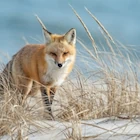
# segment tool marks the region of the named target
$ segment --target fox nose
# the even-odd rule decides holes
[[[62,66],[62,64],[60,63],[58,63],[58,67],[61,68]]]

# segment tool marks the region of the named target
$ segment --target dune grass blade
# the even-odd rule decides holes
[[[39,15],[35,15],[40,24],[42,28],[46,30],[47,29],[41,20],[38,16]]]
[[[90,39],[94,48],[95,54],[98,59],[98,56],[97,47],[93,38],[87,27],[81,18],[72,6],[70,4],[70,6],[77,17],[83,26],[88,35],[89,39]]]
[[[97,23],[102,29],[113,43],[115,44],[114,40],[113,39],[106,29],[105,28],[97,18],[85,7],[86,10]]]

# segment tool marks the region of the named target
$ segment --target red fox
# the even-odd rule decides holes
[[[44,35],[46,41],[45,44],[33,44],[27,45],[20,50],[14,55],[12,59],[7,65],[4,71],[6,70],[10,71],[12,77],[14,81],[14,84],[18,86],[22,91],[23,95],[23,104],[26,99],[30,93],[33,85],[33,83],[39,83],[39,88],[42,92],[47,93],[47,94],[50,100],[50,94],[55,94],[56,90],[64,81],[72,69],[75,61],[76,54],[76,50],[75,46],[76,42],[76,30],[72,28],[65,34],[63,35],[53,34],[46,30],[48,29],[43,29]]]

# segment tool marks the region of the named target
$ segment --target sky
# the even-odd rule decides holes
[[[63,34],[67,32],[71,28],[76,28],[77,32],[77,37],[83,40],[88,47],[90,47],[90,42],[84,29],[68,4],[72,5],[81,17],[91,32],[94,39],[100,42],[102,39],[100,31],[98,26],[88,13],[86,12],[85,7],[87,7],[97,18],[104,26],[108,30],[112,37],[126,45],[132,45],[136,46],[136,50],[139,51],[139,47],[140,43],[139,39],[140,33],[140,0],[129,0],[125,1],[119,0],[46,0],[25,0],[20,1],[18,0],[10,1],[12,0],[5,0],[1,1],[0,8],[0,35],[1,41],[0,52],[3,54],[8,54],[10,57],[23,47],[25,44],[25,40],[22,38],[27,38],[28,42],[33,44],[40,43],[44,43],[41,27],[38,22],[34,15],[37,14],[41,19],[44,23],[49,31],[53,33]]]

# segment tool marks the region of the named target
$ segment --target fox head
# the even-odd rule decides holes
[[[60,69],[65,67],[75,60],[76,51],[75,47],[76,41],[76,30],[72,28],[72,29],[69,30],[66,34],[62,35],[53,34],[49,32],[45,29],[42,30],[44,30],[44,34],[46,42],[46,49],[45,47],[46,51],[45,51],[46,53],[46,58],[45,58],[48,64],[49,65],[50,65],[56,68]]]

